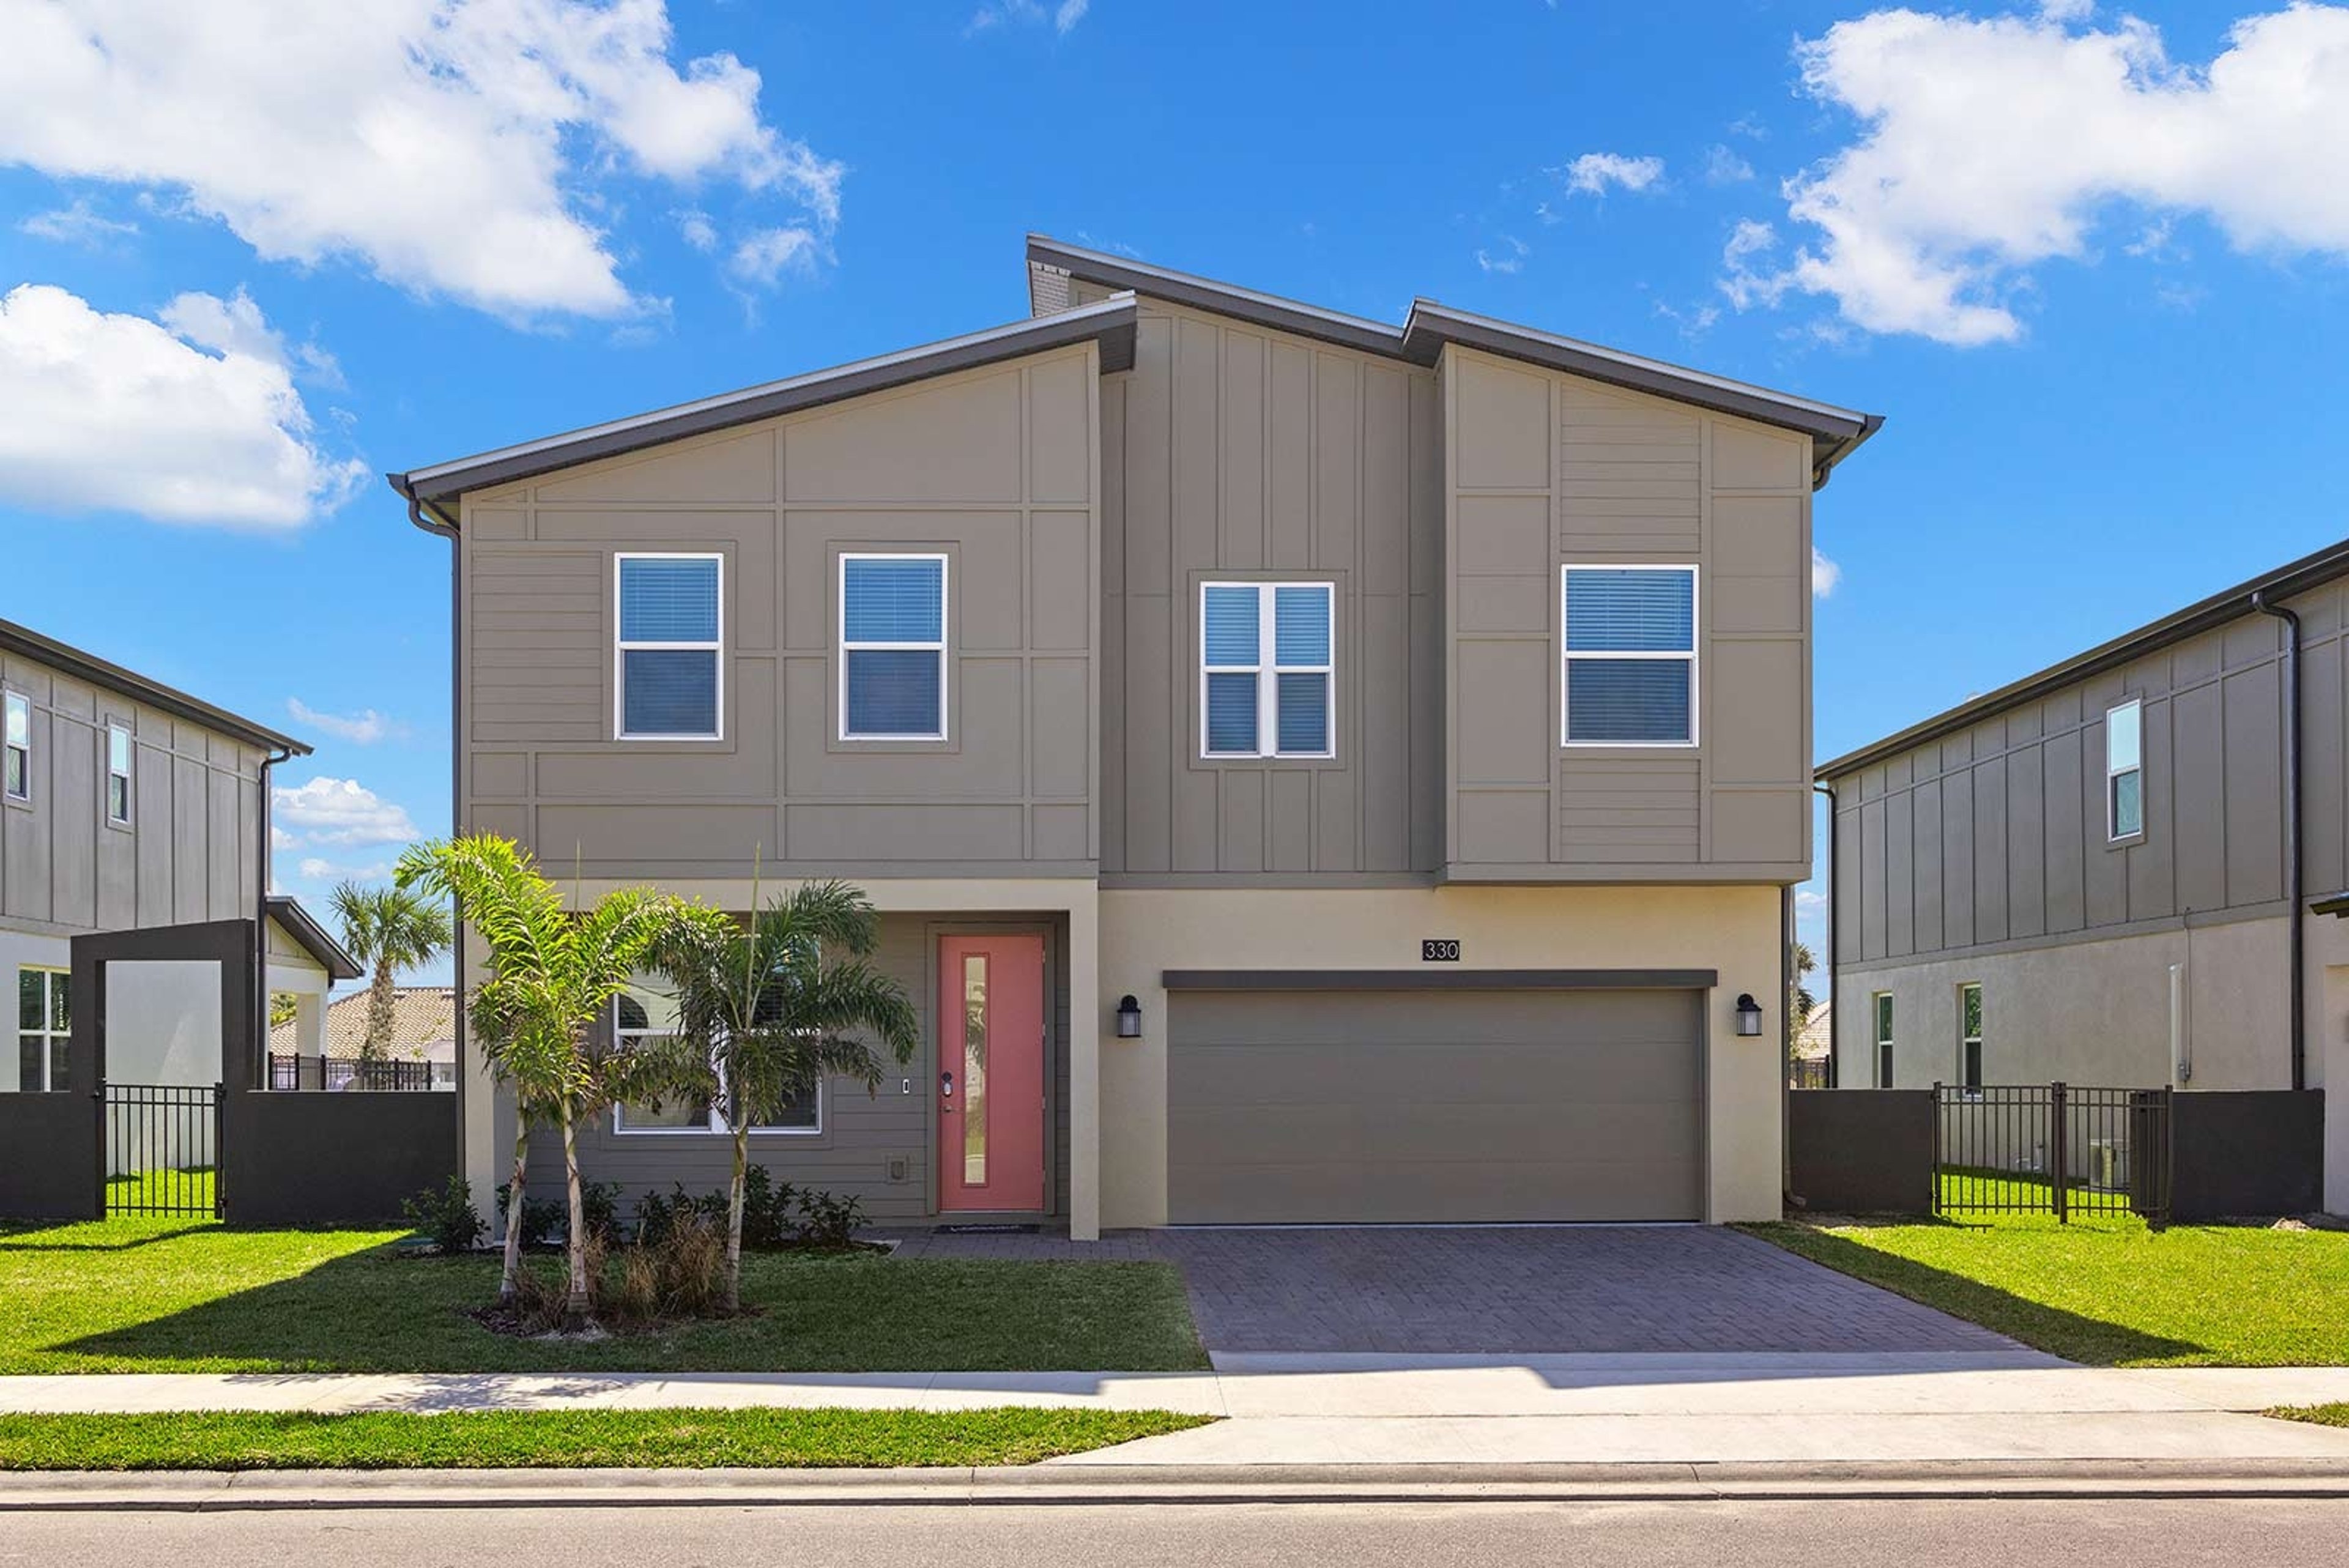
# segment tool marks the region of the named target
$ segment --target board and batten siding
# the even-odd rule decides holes
[[[12,929],[61,936],[252,917],[257,898],[262,753],[233,738],[14,653],[0,655],[0,684],[29,699],[32,749],[30,800],[0,800],[0,922]],[[124,826],[104,817],[106,726],[123,723],[133,733],[132,821]]]
[[[1455,880],[1790,882],[1809,875],[1810,444],[1803,436],[1452,346],[1439,366],[1451,462],[1444,497],[1449,586],[1447,876]],[[1698,743],[1688,747],[1564,747],[1560,732],[1562,566],[1685,563],[1698,566]]]
[[[1434,378],[1428,370],[1144,298],[1133,370],[1103,380],[1103,552],[1102,876],[1133,885],[1241,877],[1295,882],[1433,873],[1441,852],[1441,436]],[[1334,756],[1325,759],[1206,759],[1200,753],[1198,616],[1202,583],[1221,578],[1329,582],[1335,586]]]
[[[1090,872],[1098,856],[1098,657],[1092,579],[1100,552],[1097,352],[1089,343],[546,474],[465,496],[461,520],[462,816],[471,828],[504,833],[589,876],[653,878],[743,874],[756,851],[780,875],[1044,875]],[[941,553],[948,558],[947,740],[940,743],[838,740],[837,564],[841,553],[874,549]],[[716,553],[724,558],[722,739],[621,742],[615,737],[615,557],[637,550]]]
[[[1859,971],[1934,957],[2198,922],[2286,915],[2283,830],[2283,626],[2272,618],[2251,614],[1837,779],[1834,861],[1840,926],[1835,940],[1836,963]],[[2335,582],[2288,601],[2302,618],[2302,871],[2311,893],[2349,885],[2349,770],[2344,763],[2349,678],[2344,586]],[[2131,698],[2143,701],[2144,836],[2111,844],[2106,823],[2106,713]]]

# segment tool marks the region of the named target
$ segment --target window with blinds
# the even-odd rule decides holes
[[[621,739],[714,739],[719,737],[722,692],[722,557],[715,555],[620,555],[617,558],[616,732]]]
[[[1566,745],[1692,745],[1697,738],[1696,670],[1696,569],[1693,566],[1568,566],[1563,568],[1563,622],[1562,740]]]
[[[1204,758],[1327,757],[1334,755],[1334,584],[1206,584],[1201,589],[1201,748]]]
[[[853,554],[840,557],[840,736],[842,740],[941,741],[947,739],[946,678],[947,559],[944,555]]]

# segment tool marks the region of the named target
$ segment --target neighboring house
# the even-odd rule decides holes
[[[1780,1212],[1785,898],[1809,872],[1810,497],[1877,419],[1419,302],[1399,328],[1035,238],[1028,247],[1031,320],[395,476],[416,524],[454,541],[459,824],[518,837],[586,896],[642,881],[743,911],[759,857],[770,898],[790,878],[853,877],[885,912],[881,960],[920,1003],[922,1048],[875,1096],[835,1083],[753,1147],[783,1178],[859,1197],[876,1219],[1064,1219],[1073,1234],[1178,1222],[1773,1219]],[[585,1169],[629,1187],[719,1184],[729,1158],[705,1106],[624,1107],[580,1139]],[[512,1114],[475,1070],[464,1078],[466,1168],[478,1192],[501,1181]],[[616,1009],[620,1030],[657,1032],[666,1008],[648,984]]]
[[[262,898],[267,863],[267,789],[271,763],[309,752],[301,742],[12,622],[0,621],[0,975],[16,994],[16,1047],[0,1071],[0,1092],[64,1092],[70,1014],[70,939],[79,934],[232,919],[267,919],[267,985],[319,1000],[349,961],[292,899]],[[108,1076],[117,1082],[212,1083],[221,1076],[216,973],[129,964],[109,973]]]
[[[1797,1033],[1793,1054],[1796,1059],[1806,1061],[1825,1061],[1832,1057],[1834,1020],[1832,1002],[1816,1005],[1804,1021]]]
[[[1845,1087],[2035,1083],[2233,1090],[2317,1087],[2349,1067],[2349,939],[2308,904],[2349,884],[2344,685],[2349,544],[2294,562],[1818,767],[1834,801],[1832,935],[1838,1085]],[[2349,1122],[2335,1106],[2328,1120],[2328,1203],[2349,1209]]]
[[[322,1026],[315,1037],[305,1036],[299,1017],[272,1027],[268,1050],[279,1080],[292,1079],[307,1087],[323,1079],[324,1087],[338,1087],[351,1080],[350,1066],[360,1059],[368,1022],[370,992],[362,989],[334,1001],[323,1009]],[[445,986],[395,987],[393,1025],[382,1055],[389,1063],[427,1064],[430,1071],[416,1078],[437,1087],[453,1084],[456,1055],[456,1008],[454,989]]]

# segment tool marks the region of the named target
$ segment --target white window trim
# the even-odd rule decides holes
[[[1559,575],[1559,738],[1561,748],[1605,748],[1653,750],[1690,750],[1701,743],[1699,645],[1702,639],[1701,583],[1697,566],[1686,563],[1583,562],[1563,563]],[[1672,571],[1685,573],[1691,580],[1692,647],[1685,652],[1632,650],[1568,651],[1568,590],[1571,574],[1577,571]],[[1689,666],[1689,737],[1681,741],[1571,740],[1569,711],[1570,666],[1576,660],[1605,660],[1658,661],[1679,660]]]
[[[1897,1030],[1897,1002],[1893,1003],[1892,1033],[1886,1030],[1885,1003],[1893,1000],[1893,992],[1878,991],[1870,995],[1870,1018],[1871,1062],[1876,1088],[1892,1087],[1891,1058]]]
[[[625,1122],[625,1106],[616,1101],[612,1107],[612,1131],[615,1136],[633,1137],[703,1137],[731,1135],[724,1117],[713,1103],[705,1127],[627,1127]],[[749,1130],[750,1137],[813,1137],[823,1136],[828,1096],[821,1080],[816,1088],[814,1123],[805,1127],[752,1126]],[[613,1026],[616,1036],[631,1037],[658,1036],[662,1032],[657,1029],[626,1030],[618,1026],[616,1000],[613,1005]]]
[[[1202,761],[1327,760],[1337,756],[1339,708],[1334,687],[1339,633],[1334,580],[1212,580],[1200,583],[1197,605],[1198,684],[1198,756]],[[1277,597],[1275,589],[1319,589],[1329,600],[1329,659],[1322,664],[1279,665],[1277,661]],[[1206,610],[1209,591],[1221,588],[1253,589],[1257,595],[1258,647],[1257,661],[1251,665],[1212,665],[1208,662]],[[1216,674],[1254,674],[1257,680],[1257,747],[1251,752],[1209,750],[1208,677]],[[1285,751],[1278,748],[1278,676],[1322,674],[1325,683],[1325,747],[1315,751]]]
[[[947,656],[950,636],[950,558],[943,552],[897,551],[857,551],[840,554],[835,574],[837,679],[836,682],[837,737],[842,742],[939,742],[950,738],[950,686]],[[849,641],[846,632],[846,579],[851,561],[935,561],[939,566],[940,599],[939,637],[934,641]],[[848,654],[852,651],[931,651],[938,659],[938,726],[935,732],[871,732],[852,731],[849,726]]]
[[[1957,984],[1958,1074],[1959,1085],[1965,1092],[1978,1096],[1982,1085],[1967,1083],[1967,1046],[1974,1045],[1982,1065],[1981,1071],[1982,1083],[1987,1084],[1986,1033],[1967,1033],[1965,1023],[1965,993],[1971,989],[1981,998],[1977,1005],[1978,1013],[1986,1017],[1986,1000],[1981,981],[1967,981]]]
[[[24,964],[17,969],[18,997],[11,1000],[12,1008],[20,1006],[22,975],[31,971],[52,977],[44,982],[42,1027],[33,1031],[18,1026],[11,1030],[10,1076],[19,1092],[61,1093],[70,1089],[70,1084],[53,1084],[50,1079],[56,1044],[59,1040],[70,1040],[70,1029],[60,1032],[49,1026],[54,1017],[54,987],[59,979],[67,980],[69,988],[70,970],[51,965]],[[21,1064],[18,1057],[23,1037],[36,1034],[42,1041],[40,1058],[43,1082],[38,1091],[21,1091]]]
[[[29,695],[12,690],[0,693],[0,759],[10,743],[5,742],[5,707],[22,705],[26,715],[26,742],[22,749],[24,753],[23,790],[5,790],[5,798],[20,802],[29,802],[33,797],[33,763],[35,749],[33,743],[32,704]],[[5,771],[0,769],[0,779],[5,779]]]
[[[629,742],[717,741],[724,739],[725,692],[726,563],[722,552],[616,552],[613,569],[614,691],[613,731],[616,740]],[[662,559],[716,562],[716,638],[712,640],[676,641],[629,640],[623,636],[622,577],[625,562]],[[626,728],[625,714],[625,657],[627,652],[645,650],[712,651],[715,659],[713,727],[709,732],[631,732]]]
[[[2105,735],[2107,753],[2105,783],[2108,844],[2123,843],[2141,837],[2146,834],[2145,747],[2143,698],[2133,698],[2106,709],[2105,718]],[[2112,716],[2127,710],[2137,711],[2137,760],[2134,766],[2116,769],[2111,763]],[[2138,775],[2140,825],[2127,834],[2119,830],[2116,781],[2130,772]]]
[[[135,773],[136,740],[129,726],[120,722],[109,721],[103,727],[106,752],[104,774],[105,794],[101,801],[101,814],[105,821],[113,826],[125,827],[132,825],[136,811],[136,799],[133,782]],[[123,780],[124,814],[118,817],[112,814],[112,781],[118,777]],[[113,742],[117,734],[123,736],[125,768],[118,773],[112,765]]]

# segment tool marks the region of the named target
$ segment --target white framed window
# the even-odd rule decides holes
[[[729,1132],[723,1116],[708,1097],[667,1101],[659,1106],[616,1104],[613,1110],[613,1131],[618,1136],[706,1136]],[[675,1027],[676,1012],[673,999],[652,983],[631,985],[612,1004],[615,1036],[622,1043],[666,1034]],[[820,1133],[823,1094],[820,1086],[812,1103],[792,1108],[781,1121],[751,1127],[753,1136],[778,1135],[809,1136]]]
[[[1961,1086],[1970,1091],[1980,1091],[1983,1085],[1983,1010],[1982,985],[1978,982],[1963,982],[1959,987],[1959,1064]]]
[[[1698,738],[1697,569],[1693,565],[1628,566],[1568,565],[1562,568],[1561,743],[1568,746],[1693,746]]]
[[[109,722],[105,728],[107,757],[105,815],[109,823],[127,826],[131,821],[132,737],[128,726]]]
[[[0,764],[0,789],[9,798],[23,801],[31,798],[31,742],[29,698],[12,690],[0,700],[0,738],[5,738],[4,764]]]
[[[1326,758],[1334,756],[1335,587],[1333,583],[1210,583],[1202,584],[1200,606],[1200,753],[1203,758]]]
[[[839,565],[839,739],[845,741],[943,741],[947,739],[947,556],[938,553],[843,553]]]
[[[1878,1088],[1894,1087],[1894,1000],[1891,992],[1878,992],[1872,994],[1871,1003],[1874,1078],[1874,1086]]]
[[[615,733],[622,740],[709,740],[721,738],[723,695],[723,556],[715,554],[622,553],[616,557],[616,638]]]
[[[29,966],[19,968],[18,1066],[16,1086],[22,1092],[63,1092],[70,1088],[68,1058],[70,1036],[69,973],[66,970]]]
[[[2107,753],[2106,794],[2108,815],[2108,841],[2116,842],[2144,834],[2143,730],[2141,700],[2132,700],[2106,711],[2105,731]]]

